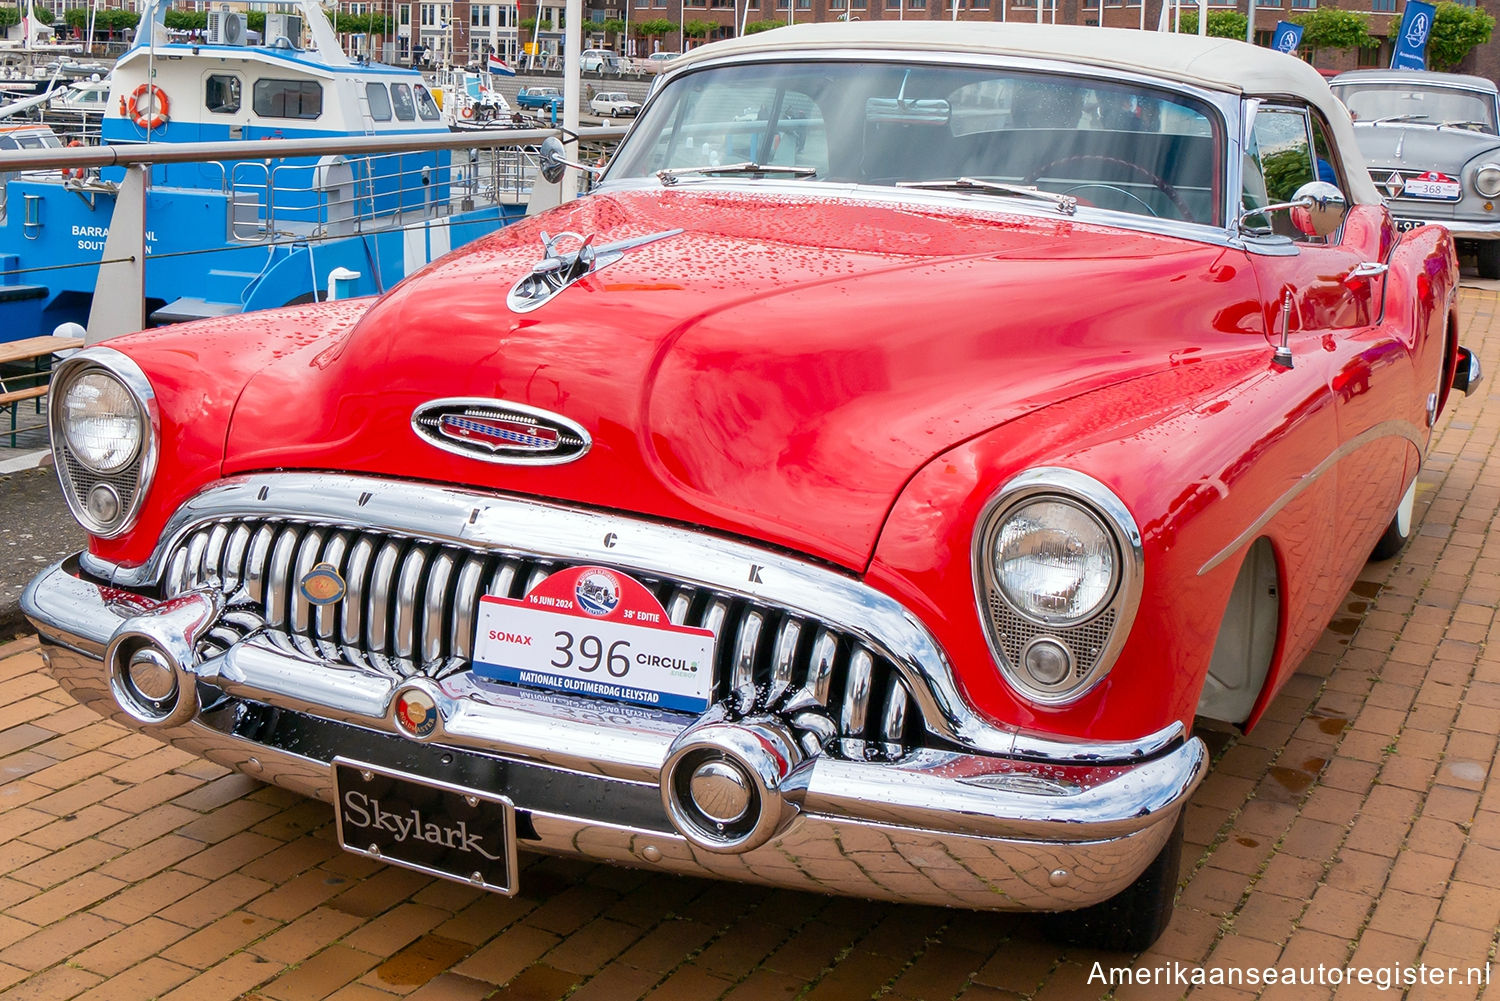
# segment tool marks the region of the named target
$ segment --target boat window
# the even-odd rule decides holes
[[[440,111],[435,102],[425,87],[420,85],[414,85],[418,114],[423,120],[434,121],[440,119]]]
[[[392,116],[392,109],[390,97],[384,84],[377,82],[367,82],[366,87],[367,99],[371,116],[374,121],[390,121]]]
[[[275,118],[314,119],[320,117],[322,109],[322,87],[315,81],[260,79],[255,82],[253,93],[253,109],[258,116]]]
[[[207,77],[205,92],[205,106],[210,113],[226,114],[235,113],[241,109],[242,101],[240,79],[235,75],[214,74]]]
[[[394,111],[396,118],[402,121],[411,121],[415,119],[415,106],[409,86],[403,83],[396,83],[391,85],[391,94]]]

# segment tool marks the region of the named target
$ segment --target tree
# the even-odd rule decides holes
[[[1292,22],[1304,28],[1302,47],[1307,50],[1307,58],[1310,63],[1319,48],[1339,50],[1355,48],[1376,48],[1380,42],[1369,34],[1369,19],[1366,14],[1329,7],[1324,7],[1292,18]]]
[[[692,38],[698,39],[707,37],[710,32],[716,27],[716,23],[703,20],[692,20],[686,22],[683,27],[684,34]]]
[[[186,31],[206,29],[207,23],[207,11],[191,11],[174,8],[170,8],[165,12],[164,21],[166,27],[173,30]],[[86,16],[86,10],[79,9],[79,12]],[[70,15],[74,12],[70,10],[66,13]]]
[[[761,20],[746,24],[745,29],[745,34],[753,34],[785,26],[785,22],[780,20]]]
[[[604,33],[609,36],[619,36],[623,34],[626,28],[624,20],[616,18],[611,18],[603,21],[601,27]]]
[[[1443,0],[1437,4],[1427,50],[1427,58],[1432,69],[1447,71],[1457,66],[1474,47],[1488,43],[1495,24],[1495,18],[1478,7],[1471,7],[1449,0]]]
[[[640,36],[649,37],[663,36],[673,33],[677,30],[677,24],[665,18],[657,18],[638,22],[636,26],[636,31]]]
[[[1207,34],[1212,37],[1238,39],[1245,39],[1249,20],[1245,14],[1234,10],[1221,10],[1210,10],[1208,15]],[[1198,18],[1197,11],[1184,8],[1181,15],[1180,32],[1184,34],[1197,34],[1198,26]]]

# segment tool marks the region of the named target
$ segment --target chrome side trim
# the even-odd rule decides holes
[[[1422,431],[1409,422],[1394,420],[1379,423],[1343,443],[1322,460],[1314,469],[1304,475],[1231,542],[1200,568],[1198,576],[1205,575],[1224,563],[1233,554],[1253,540],[1265,526],[1289,504],[1335,467],[1337,462],[1373,441],[1387,437],[1401,437],[1407,439],[1417,450],[1419,455],[1425,451],[1425,441]]]

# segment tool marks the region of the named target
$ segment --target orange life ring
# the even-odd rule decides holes
[[[165,124],[169,119],[169,101],[163,90],[149,82],[138,86],[129,100],[127,113],[137,126],[149,131]],[[149,100],[144,102],[140,99],[149,94]]]
[[[474,113],[472,106],[466,106],[461,111],[461,116],[466,119],[473,119]]]
[[[66,179],[71,178],[76,178],[80,179],[85,177],[87,173],[87,169],[83,167],[75,168],[61,168],[61,176]],[[68,147],[81,147],[85,145],[81,140],[74,140],[68,143]]]

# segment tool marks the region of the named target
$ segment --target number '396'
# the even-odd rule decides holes
[[[602,665],[611,677],[622,678],[628,674],[630,665],[629,656],[630,647],[628,640],[617,640],[606,647],[599,637],[589,634],[577,637],[568,631],[556,631],[554,637],[558,642],[554,649],[555,656],[550,665],[561,670],[575,669],[584,674],[596,672]]]

